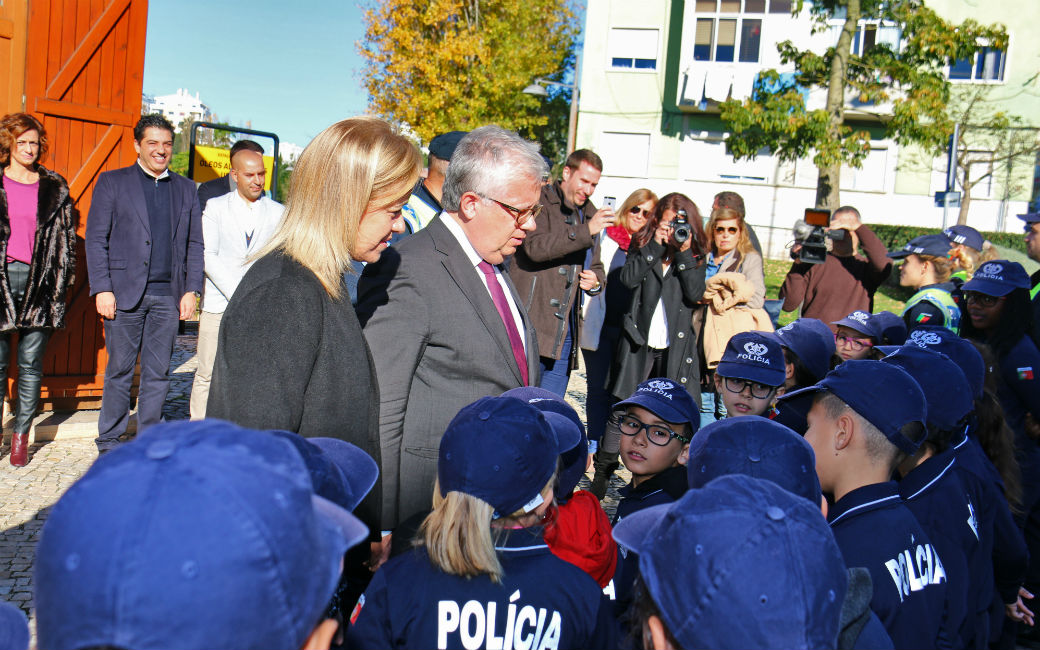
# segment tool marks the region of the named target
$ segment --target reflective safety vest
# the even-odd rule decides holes
[[[907,302],[902,314],[903,316],[915,306],[923,301],[928,302],[939,308],[943,315],[943,326],[949,329],[954,333],[959,335],[961,316],[961,311],[950,293],[935,287],[919,291]]]
[[[402,214],[412,233],[416,232],[428,225],[439,212],[434,208],[421,199],[413,195],[402,209]]]

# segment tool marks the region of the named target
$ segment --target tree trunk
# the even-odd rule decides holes
[[[962,225],[966,225],[967,223],[971,198],[970,192],[971,188],[965,185],[962,189],[962,193],[960,201],[960,206],[957,220],[957,224]]]
[[[841,164],[818,168],[818,181],[815,208],[829,210],[832,212],[840,206],[840,182]]]
[[[831,61],[830,74],[827,91],[826,110],[829,116],[828,137],[836,143],[842,139],[842,128],[844,120],[844,100],[846,85],[846,78],[852,44],[861,14],[860,0],[846,0],[846,18]],[[840,182],[841,164],[840,160],[834,163],[819,167],[816,208],[835,210],[840,204]]]

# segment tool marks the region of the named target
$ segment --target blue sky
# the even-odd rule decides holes
[[[367,98],[360,81],[362,62],[354,46],[364,33],[361,13],[356,0],[310,0],[305,3],[263,0],[242,3],[229,0],[153,0],[149,5],[144,81],[144,93],[151,95],[166,95],[185,87],[207,104],[222,122],[243,126],[250,120],[253,128],[277,133],[282,141],[305,146],[313,136],[335,121],[365,112]]]

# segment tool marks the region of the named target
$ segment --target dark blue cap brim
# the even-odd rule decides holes
[[[837,326],[843,326],[865,335],[865,336],[873,338],[878,338],[876,333],[869,331],[871,325],[865,324],[848,318],[844,318],[831,324]]]
[[[716,368],[716,372],[723,377],[727,377],[752,381],[769,386],[778,387],[783,384],[786,378],[786,368],[781,368],[774,370],[751,364],[736,363],[727,361],[721,361]]]
[[[318,437],[305,439],[310,443],[321,450],[341,471],[344,479],[349,486],[352,497],[353,503],[339,504],[353,511],[374,486],[379,476],[379,468],[375,460],[360,448],[346,441],[331,438]]]
[[[693,415],[688,415],[671,405],[667,400],[644,393],[637,393],[631,397],[615,404],[613,408],[617,409],[629,406],[637,406],[645,409],[656,415],[667,422],[677,424],[686,423],[691,425],[695,430],[699,425],[699,419],[696,423],[691,419]]]
[[[873,348],[880,351],[885,355],[893,353],[902,347],[898,345],[878,345]]]
[[[887,257],[894,259],[902,259],[909,256],[912,252],[904,250],[900,249],[902,250],[887,252]]]
[[[1040,211],[1035,213],[1030,213],[1020,214],[1016,216],[1022,220],[1027,224],[1030,224],[1040,222]]]
[[[974,277],[962,286],[962,291],[967,292],[972,291],[995,297],[1000,297],[1008,295],[1017,288],[1019,288],[1010,283],[999,282],[983,278]]]

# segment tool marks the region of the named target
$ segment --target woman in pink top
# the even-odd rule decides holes
[[[68,187],[64,178],[38,164],[47,150],[47,136],[42,124],[28,113],[13,113],[0,119],[0,262],[0,377],[6,377],[10,355],[10,337],[15,330],[19,333],[16,355],[18,366],[18,385],[13,399],[15,416],[10,457],[11,465],[24,466],[28,461],[27,448],[29,431],[39,401],[44,351],[51,331],[64,326],[66,291],[73,281],[75,266],[75,221]]]

